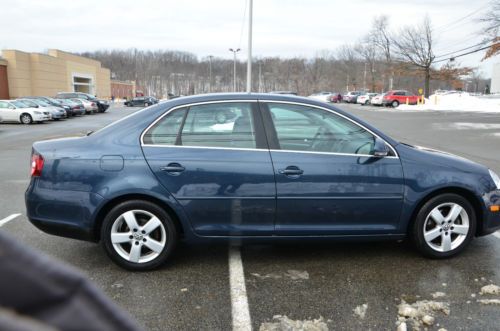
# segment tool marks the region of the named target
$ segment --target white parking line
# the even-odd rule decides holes
[[[0,227],[9,222],[10,221],[11,221],[21,215],[20,213],[16,213],[18,214],[13,214],[1,220],[0,221]]]
[[[495,237],[500,239],[500,231],[496,231],[498,232],[494,232],[493,235],[494,237],[495,235]]]
[[[252,329],[249,309],[244,274],[240,250],[238,247],[230,246],[229,251],[229,268],[230,288],[232,311],[232,319],[233,331],[251,331]]]

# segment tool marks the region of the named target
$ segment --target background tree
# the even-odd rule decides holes
[[[500,0],[492,0],[488,9],[480,20],[485,26],[482,32],[485,37],[484,44],[492,42],[491,47],[487,51],[483,59],[484,60],[488,58],[492,57],[500,53],[500,40],[499,36],[500,22]]]
[[[429,17],[426,16],[421,24],[417,26],[407,26],[401,29],[392,39],[392,44],[394,44],[395,51],[398,55],[401,61],[407,62],[411,64],[424,75],[424,92],[426,97],[429,97],[430,91],[431,67],[435,58],[433,51],[433,43],[431,23]]]

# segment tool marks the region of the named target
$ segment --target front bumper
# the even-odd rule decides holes
[[[33,117],[33,121],[38,122],[42,121],[46,121],[50,120],[50,115],[36,115],[36,113]]]
[[[478,236],[482,236],[490,234],[496,231],[500,230],[500,212],[492,212],[490,209],[491,206],[496,206],[500,205],[500,190],[496,190],[484,195],[483,199],[485,203],[486,209],[483,213],[483,220],[482,224],[480,224],[478,232]]]

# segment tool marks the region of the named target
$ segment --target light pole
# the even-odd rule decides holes
[[[253,1],[249,0],[249,15],[248,36],[248,50],[247,71],[247,93],[251,93],[252,81],[252,32],[253,10]]]
[[[213,56],[211,55],[208,56],[209,60],[209,93],[213,92],[212,91],[212,60]]]
[[[233,52],[234,59],[233,70],[233,91],[236,92],[236,53],[240,51],[240,48],[235,49],[231,48],[230,47],[229,51]]]

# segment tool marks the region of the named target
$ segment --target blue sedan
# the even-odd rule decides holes
[[[446,258],[461,252],[474,237],[489,234],[500,228],[500,179],[494,172],[479,164],[447,153],[398,142],[361,120],[328,104],[294,96],[263,94],[213,94],[173,99],[137,112],[85,137],[36,142],[33,146],[31,180],[25,196],[28,217],[35,226],[48,233],[78,239],[100,242],[111,259],[124,268],[135,270],[153,269],[166,261],[179,240],[194,242],[235,239],[247,241],[306,239],[398,240],[409,237],[421,253],[432,258]]]

